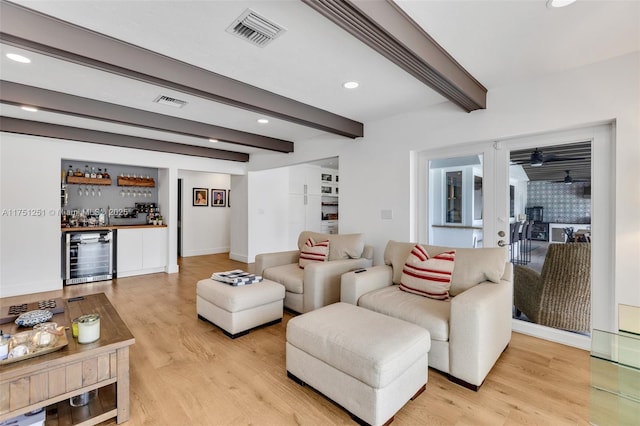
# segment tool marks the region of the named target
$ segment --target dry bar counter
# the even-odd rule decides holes
[[[111,225],[107,226],[68,227],[61,228],[62,234],[62,263],[61,268],[63,284],[69,285],[108,280],[115,278],[161,272],[165,272],[167,263],[167,225]]]

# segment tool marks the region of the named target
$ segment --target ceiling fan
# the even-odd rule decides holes
[[[560,156],[553,154],[545,154],[537,148],[531,153],[529,161],[523,160],[513,162],[513,164],[527,164],[532,167],[539,167],[546,163],[554,162],[569,161],[574,161],[587,160],[587,157],[570,157]]]
[[[590,182],[590,180],[586,179],[574,179],[570,174],[570,170],[565,170],[566,175],[563,180],[558,180],[553,182],[560,183],[571,184],[577,182]]]

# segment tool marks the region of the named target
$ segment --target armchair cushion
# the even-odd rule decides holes
[[[400,290],[398,285],[391,285],[365,294],[359,298],[358,305],[363,307],[389,316],[398,318],[418,325],[428,330],[431,334],[431,339],[445,342],[449,340],[449,328],[450,302],[421,297]]]
[[[455,250],[447,251],[430,257],[425,248],[418,244],[416,244],[410,253],[405,263],[401,277],[400,289],[404,291],[439,300],[448,300],[452,274],[454,268]]]
[[[301,251],[309,238],[311,238],[315,241],[320,241],[329,240],[329,256],[328,261],[347,259],[354,259],[361,258],[365,247],[364,234],[326,234],[309,231],[304,231],[299,235],[298,242],[298,246]]]
[[[299,267],[297,263],[289,264],[271,267],[263,271],[263,277],[266,279],[277,282],[285,286],[287,292],[302,294],[303,292],[303,286],[304,270]]]
[[[328,260],[329,248],[329,241],[327,240],[316,243],[313,238],[309,237],[306,242],[301,249],[300,253],[299,262],[299,267],[303,268],[310,263],[319,262],[325,262]]]
[[[455,296],[480,283],[488,280],[495,283],[499,283],[505,274],[505,268],[508,258],[508,251],[504,248],[484,248],[480,250],[472,248],[456,248],[456,265],[452,274],[450,295]],[[407,258],[416,243],[389,241],[386,247],[384,255],[384,263],[393,267],[393,284],[400,284],[404,265]],[[422,245],[428,253],[441,253],[452,249],[449,247]]]

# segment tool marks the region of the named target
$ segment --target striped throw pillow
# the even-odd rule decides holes
[[[310,263],[317,262],[324,262],[328,260],[329,250],[329,241],[327,240],[321,242],[315,243],[313,239],[309,237],[306,242],[301,251],[299,259],[299,267],[303,268]]]
[[[444,252],[437,255],[431,258],[422,245],[416,244],[407,259],[404,266],[401,278],[400,289],[412,293],[439,300],[449,300],[449,292],[454,265],[455,255],[455,250]]]

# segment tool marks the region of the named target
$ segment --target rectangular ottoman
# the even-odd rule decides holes
[[[427,330],[414,324],[346,303],[335,303],[290,319],[286,331],[286,367],[288,376],[300,383],[309,385],[347,410],[357,422],[378,425],[390,423],[398,410],[424,390],[428,379],[428,352],[430,348],[430,335]]]
[[[280,322],[283,316],[283,301],[285,294],[285,287],[278,283],[264,279],[260,282],[241,286],[234,286],[210,279],[203,279],[197,283],[197,293],[196,304],[198,317],[206,320],[221,328],[228,337],[235,338],[246,334],[252,329],[260,326],[274,324]]]

